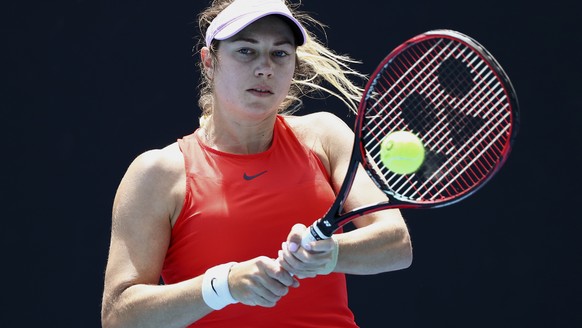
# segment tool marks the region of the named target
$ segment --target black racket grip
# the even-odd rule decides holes
[[[328,235],[320,229],[319,224],[321,224],[321,220],[318,220],[310,226],[304,234],[302,238],[301,246],[302,245],[305,249],[305,245],[309,244],[310,242],[327,239],[330,238],[333,233],[333,232],[329,233],[329,235]]]

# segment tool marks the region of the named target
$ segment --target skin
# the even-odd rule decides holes
[[[149,151],[137,157],[128,169],[119,186],[113,205],[111,243],[105,278],[102,312],[102,327],[184,327],[213,311],[203,301],[201,291],[202,275],[176,284],[159,286],[158,282],[166,252],[170,242],[171,230],[181,210],[186,182],[183,157],[176,143],[162,149]],[[207,48],[202,49],[201,56],[205,71],[214,83],[215,109],[205,129],[199,130],[206,143],[213,148],[230,153],[249,154],[265,151],[271,144],[278,106],[288,92],[295,66],[295,49],[292,32],[288,25],[275,16],[268,16],[252,24],[230,39],[221,41],[216,60],[211,57]],[[293,288],[300,287],[297,278],[313,277],[331,260],[332,240],[318,241],[309,246],[310,251],[298,246],[306,227],[298,224],[291,229],[278,260],[262,256],[233,265],[228,278],[231,294],[237,301],[250,306],[272,307]],[[354,223],[359,228],[348,233],[335,235],[339,244],[340,254],[335,271],[356,274],[371,274],[409,267],[412,259],[410,241],[405,224],[398,211],[386,211],[376,214],[359,218]],[[318,113],[299,117],[287,117],[288,122],[301,142],[312,147],[331,176],[333,188],[338,190],[346,171],[353,140],[352,131],[339,119],[330,113]],[[345,205],[347,210],[366,203],[386,200],[362,170],[357,176],[353,190]]]

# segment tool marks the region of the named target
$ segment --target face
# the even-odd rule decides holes
[[[215,101],[214,115],[221,115],[241,121],[252,120],[250,121],[263,120],[276,114],[279,106],[288,94],[295,68],[295,53],[294,36],[290,27],[280,18],[276,16],[268,16],[253,23],[231,38],[220,42],[218,49],[216,63],[203,49],[202,58],[207,73],[212,79]]]

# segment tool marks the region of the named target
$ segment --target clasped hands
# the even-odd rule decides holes
[[[288,236],[287,241],[282,243],[282,247],[278,254],[277,262],[288,272],[300,279],[314,277],[318,275],[326,275],[332,272],[336,266],[339,251],[337,241],[333,238],[308,243],[307,245],[301,245],[301,241],[308,228],[301,224],[296,224],[292,229]]]
[[[296,224],[291,230],[286,241],[282,243],[282,248],[279,252],[277,260],[263,256],[236,264],[230,270],[228,282],[232,297],[241,303],[252,306],[272,307],[287,293],[290,287],[296,288],[300,285],[298,279],[308,278],[331,273],[336,267],[339,249],[337,241],[333,238],[312,242],[307,245],[301,246],[301,239],[307,228],[301,224]]]

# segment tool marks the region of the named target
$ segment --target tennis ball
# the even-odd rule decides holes
[[[422,142],[414,133],[406,131],[396,131],[388,134],[381,143],[380,157],[383,164],[391,171],[397,174],[410,174],[415,172],[420,168],[424,161],[425,155],[425,150]]]

